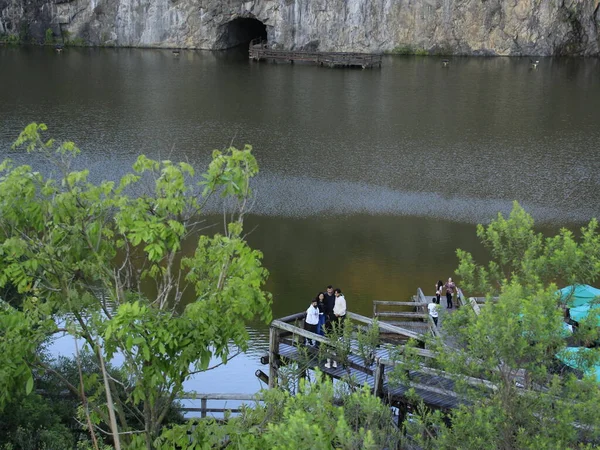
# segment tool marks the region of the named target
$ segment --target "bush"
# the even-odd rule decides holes
[[[68,40],[65,41],[65,45],[68,46],[78,47],[87,46],[87,42],[82,38],[78,37],[79,38],[75,38]]]
[[[408,55],[425,56],[429,56],[429,51],[423,48],[417,48],[407,45],[402,46],[398,46],[393,49],[388,53],[398,55]]]
[[[9,45],[19,45],[21,42],[20,36],[15,34],[3,34],[5,35],[0,35],[0,43],[3,43]]]
[[[46,45],[50,45],[54,44],[54,36],[53,32],[51,28],[48,28],[45,32],[45,38],[44,42]]]

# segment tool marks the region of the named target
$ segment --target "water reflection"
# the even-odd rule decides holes
[[[175,59],[170,51],[119,49],[69,49],[61,55],[41,49],[4,49],[0,49],[2,61],[0,104],[0,152],[4,157],[19,130],[30,121],[46,121],[55,135],[76,140],[87,153],[81,164],[100,170],[100,177],[114,177],[141,152],[157,157],[189,160],[200,168],[207,163],[212,149],[252,142],[262,169],[263,194],[255,213],[314,216],[326,211],[348,213],[363,211],[375,214],[415,214],[474,223],[501,204],[504,211],[514,198],[532,207],[540,220],[557,223],[577,222],[593,213],[598,200],[600,160],[596,151],[600,136],[595,117],[600,105],[600,63],[596,60],[543,58],[535,71],[526,58],[453,58],[449,69],[442,69],[439,58],[385,58],[382,70],[327,70],[316,66],[249,63],[243,51],[217,53],[186,51]],[[416,203],[432,203],[426,212],[381,204],[415,195]],[[310,199],[331,192],[349,191],[343,202],[337,197],[318,204]],[[358,207],[348,209],[350,198],[359,197]],[[271,204],[290,204],[273,212]],[[381,191],[380,201],[364,200],[365,195],[375,198]]]

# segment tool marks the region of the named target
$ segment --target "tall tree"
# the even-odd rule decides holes
[[[0,287],[17,289],[21,300],[19,310],[3,302],[0,314],[0,352],[5,357],[0,372],[0,407],[19,389],[33,390],[33,371],[52,372],[52,368],[38,356],[39,347],[50,337],[64,332],[85,343],[101,361],[110,362],[117,353],[123,357],[124,387],[108,375],[99,380],[109,400],[103,403],[87,397],[86,390],[64,379],[65,387],[86,401],[89,423],[111,423],[113,435],[118,430],[130,449],[143,445],[150,450],[172,403],[191,374],[208,369],[211,358],[229,359],[233,348],[244,350],[248,346],[247,321],[257,318],[270,321],[270,295],[262,290],[268,272],[261,266],[261,252],[251,249],[244,240],[243,221],[252,193],[249,180],[259,172],[250,148],[215,151],[207,171],[199,178],[190,164],[153,160],[141,155],[120,182],[90,183],[88,170],[74,171],[70,167],[79,150],[74,143],[42,139],[47,126],[33,123],[27,126],[14,145],[45,157],[60,174],[50,179],[28,166],[15,166],[8,160],[0,164]],[[202,214],[207,201],[221,194],[227,208],[225,230],[209,235]],[[182,244],[197,238],[196,252],[186,255]],[[134,429],[127,419],[133,414],[139,418],[144,429]],[[128,397],[117,394],[124,388]]]
[[[535,290],[541,285],[547,286],[551,283],[573,284],[578,283],[592,283],[600,278],[600,238],[597,219],[592,219],[587,226],[583,227],[579,240],[571,230],[562,228],[556,236],[546,236],[534,230],[534,219],[515,201],[512,210],[507,220],[501,213],[487,226],[479,224],[477,228],[477,236],[490,255],[490,260],[487,265],[477,264],[470,253],[463,250],[456,250],[459,261],[457,273],[461,278],[461,286],[470,294],[497,295],[506,284],[515,281],[525,288]]]
[[[600,443],[600,391],[595,377],[573,372],[560,364],[555,355],[565,351],[570,333],[566,330],[556,282],[590,282],[598,278],[600,255],[600,240],[595,219],[583,228],[579,242],[570,231],[563,229],[555,236],[548,237],[534,231],[534,221],[516,202],[508,220],[501,215],[486,227],[478,225],[477,233],[482,242],[491,252],[491,262],[485,267],[476,264],[469,253],[457,250],[462,287],[471,292],[499,295],[496,299],[489,298],[478,315],[469,307],[462,308],[450,316],[445,317],[443,332],[450,335],[451,348],[435,343],[440,367],[455,380],[454,389],[464,398],[463,406],[450,412],[444,421],[441,414],[423,414],[419,419],[405,423],[412,435],[419,438],[423,448],[465,448],[527,449],[596,448]],[[584,322],[575,334],[575,339],[582,345],[598,340],[597,318],[593,316]],[[596,348],[590,348],[578,354],[578,364],[584,373],[600,362],[600,351]],[[473,378],[484,379],[487,383],[473,383]]]

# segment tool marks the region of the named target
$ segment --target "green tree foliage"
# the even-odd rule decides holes
[[[545,237],[533,231],[534,220],[516,203],[508,221],[500,215],[486,227],[478,226],[478,236],[491,252],[493,260],[485,267],[476,265],[469,254],[459,250],[461,284],[466,288],[499,293],[495,302],[490,297],[478,316],[469,306],[463,308],[444,319],[444,332],[450,335],[451,349],[436,342],[439,366],[454,379],[456,392],[462,396],[464,404],[444,418],[441,413],[427,413],[406,424],[409,434],[416,437],[423,448],[462,449],[558,449],[600,445],[600,391],[595,377],[583,377],[561,365],[555,357],[567,344],[563,313],[553,281],[592,281],[597,278],[600,255],[599,238],[595,219],[582,230],[580,242],[565,228],[557,236]],[[599,336],[595,317],[578,330],[580,342],[595,342]],[[600,361],[598,349],[593,348],[581,357],[580,368],[592,367]]]
[[[11,449],[27,450],[50,449],[62,450],[72,448],[75,444],[74,435],[61,419],[61,415],[63,411],[46,398],[36,394],[26,395],[22,392],[16,394],[7,404],[5,409],[0,415],[0,449],[6,450]],[[69,413],[74,413],[76,409],[69,409]]]
[[[286,391],[276,389],[263,392],[264,403],[244,410],[240,417],[231,418],[224,426],[212,420],[192,421],[184,425],[176,426],[164,431],[157,443],[157,448],[163,449],[180,448],[184,449],[217,448],[299,450],[330,449],[336,448],[345,450],[396,448],[401,438],[400,431],[394,423],[389,407],[371,394],[368,387],[351,392],[335,390],[331,380],[324,380],[318,371],[316,380],[312,383],[302,379],[297,395],[291,395]]]
[[[461,278],[461,287],[470,294],[497,295],[505,284],[514,281],[530,292],[537,290],[540,285],[547,286],[551,283],[573,284],[578,283],[591,284],[600,277],[600,235],[598,235],[598,223],[596,219],[592,219],[589,224],[581,229],[581,235],[578,240],[573,232],[563,227],[557,236],[545,237],[542,233],[534,231],[534,220],[516,201],[508,219],[501,214],[487,226],[477,225],[477,235],[484,246],[490,253],[490,261],[487,266],[477,264],[470,253],[463,250],[456,250],[459,261],[457,273]]]
[[[5,358],[0,368],[0,407],[13,399],[17,392],[29,393],[34,387],[32,373],[52,370],[39,355],[39,348],[51,336],[65,333],[83,341],[99,360],[110,362],[115,354],[122,355],[123,387],[110,377],[96,379],[113,401],[93,395],[87,398],[89,423],[113,423],[111,432],[141,432],[145,447],[150,449],[177,395],[182,392],[183,382],[196,372],[207,369],[213,356],[226,361],[234,348],[245,350],[249,342],[245,324],[253,318],[270,321],[270,295],[261,290],[268,273],[261,265],[262,255],[245,244],[242,221],[252,194],[249,181],[259,170],[249,147],[216,151],[206,173],[198,177],[190,164],[151,160],[141,155],[129,173],[116,182],[91,183],[88,170],[73,171],[70,164],[80,151],[73,143],[41,139],[46,125],[29,124],[14,145],[49,159],[60,175],[51,179],[27,166],[15,166],[8,160],[0,164],[0,287],[18,290],[20,309],[3,302],[0,311],[0,351]],[[199,233],[205,203],[219,194],[226,199],[230,219],[222,233]],[[64,387],[82,399],[80,386],[64,378]],[[184,254],[183,242],[198,239],[194,254]],[[135,426],[125,411],[132,411],[143,426]],[[183,303],[184,292],[193,293],[191,302]],[[136,433],[123,434],[125,441]]]

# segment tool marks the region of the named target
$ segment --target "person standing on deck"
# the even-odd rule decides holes
[[[453,305],[452,300],[453,295],[457,288],[455,284],[452,280],[452,278],[448,278],[448,281],[444,286],[446,290],[447,306],[448,309],[452,309]]]
[[[346,317],[346,311],[347,307],[345,298],[340,288],[336,288],[334,292],[335,298],[335,302],[333,310],[334,315],[339,327],[341,328]]]
[[[306,312],[305,325],[305,330],[316,334],[317,330],[317,326],[319,322],[319,310],[317,304],[318,303],[317,298],[314,298],[311,304]],[[312,345],[313,343],[312,339],[305,338],[305,345],[308,344]]]
[[[317,327],[317,334],[323,336],[325,331],[326,312],[325,295],[322,291],[317,296],[317,304],[319,311],[319,321]]]
[[[346,302],[345,298],[342,293],[341,289],[337,288],[334,291],[335,298],[335,302],[333,310],[334,319],[330,323],[330,327],[332,328],[335,327],[340,333],[342,330],[343,324],[346,317]],[[328,369],[332,367],[337,369],[337,362],[331,358],[327,358],[327,362],[324,367]]]
[[[437,328],[438,324],[438,302],[435,296],[428,305],[428,308],[429,314],[433,320],[434,323]]]
[[[335,298],[334,291],[332,285],[328,285],[325,294],[325,318],[326,322],[325,327],[326,330],[331,330],[332,322],[335,318],[333,311],[335,304]]]
[[[442,281],[443,280],[438,280],[437,284],[435,286],[436,303],[439,304],[440,304],[441,298],[442,293],[444,284]]]

